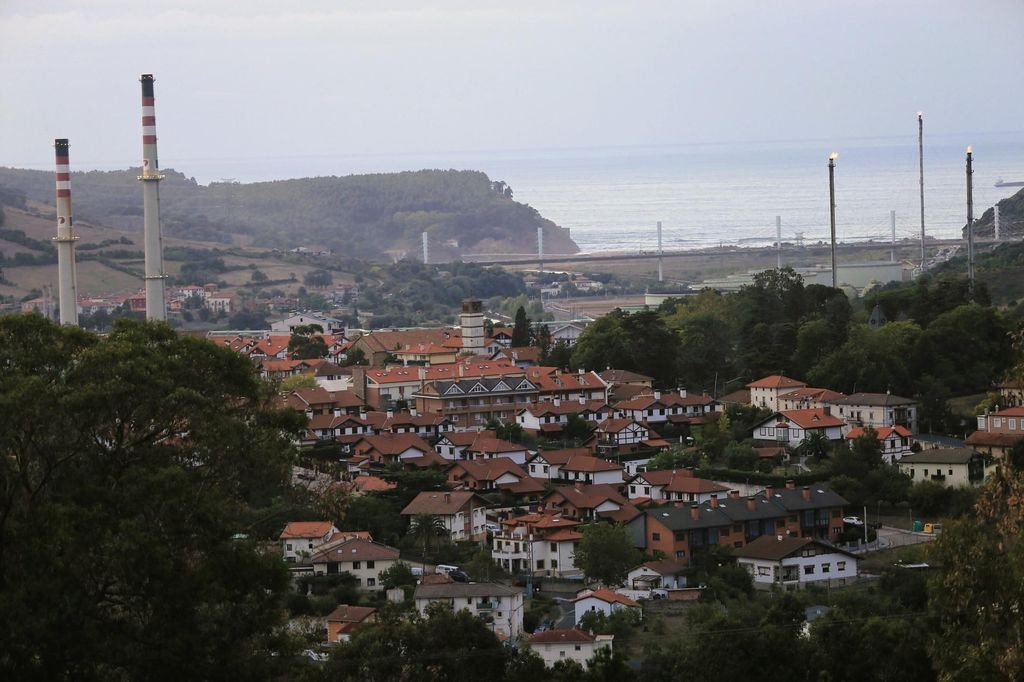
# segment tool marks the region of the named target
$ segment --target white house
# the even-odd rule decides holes
[[[779,400],[780,396],[797,390],[806,387],[805,383],[780,375],[771,375],[745,385],[750,390],[750,404],[755,406],[762,407],[776,411],[780,409]]]
[[[580,482],[590,484],[603,484],[622,485],[624,478],[624,470],[622,465],[600,458],[587,455],[576,455],[567,460],[559,469],[560,475],[563,480],[573,483]]]
[[[494,583],[453,583],[419,584],[415,590],[414,597],[417,611],[425,616],[427,606],[432,603],[444,603],[455,611],[467,610],[490,626],[494,632],[513,639],[519,636],[523,630],[523,592],[517,589]]]
[[[614,635],[595,635],[576,629],[554,629],[540,632],[530,636],[529,641],[530,649],[540,656],[547,667],[553,667],[558,661],[573,660],[585,667],[601,648],[612,650]]]
[[[579,593],[574,601],[575,621],[578,624],[587,612],[601,612],[608,616],[615,612],[626,609],[639,609],[637,602],[623,595],[605,588],[594,590],[585,590]]]
[[[942,448],[930,449],[904,456],[897,464],[901,472],[909,476],[912,483],[928,480],[950,487],[964,487],[982,484],[994,463],[991,457],[986,456],[969,447],[963,448]]]
[[[294,313],[285,319],[271,323],[271,331],[279,333],[292,333],[296,327],[308,325],[319,325],[325,334],[339,333],[344,334],[344,322],[336,318],[313,312],[305,312],[303,313]]]
[[[893,464],[897,462],[903,457],[913,453],[911,446],[913,435],[910,430],[902,426],[882,427],[876,429],[876,437],[881,445],[883,460],[888,464]],[[854,427],[845,436],[852,448],[853,440],[864,435],[866,428]]]
[[[550,480],[563,480],[559,468],[575,456],[591,456],[591,451],[585,447],[559,450],[540,450],[528,461],[529,475],[533,477]]]
[[[712,494],[729,493],[729,488],[716,482],[695,477],[693,471],[688,469],[678,469],[676,470],[654,470],[639,472],[627,484],[627,496],[630,500],[647,499],[654,501],[676,501],[706,503]]]
[[[670,589],[681,589],[687,587],[687,581],[685,575],[689,565],[686,560],[662,559],[654,561],[648,561],[630,570],[626,579],[626,587],[633,592],[650,594],[655,593],[663,595]]]
[[[882,427],[903,426],[907,428],[913,433],[917,433],[918,405],[913,399],[896,396],[886,393],[857,393],[828,401],[833,414],[844,419],[852,426],[871,426],[877,429]]]
[[[289,522],[285,527],[279,537],[282,545],[282,553],[286,562],[294,562],[312,555],[315,549],[328,542],[339,530],[329,521],[312,521],[310,522]]]
[[[737,563],[749,572],[756,588],[768,589],[775,585],[782,589],[799,589],[812,584],[844,585],[855,580],[858,574],[856,556],[824,542],[811,538],[798,538],[785,535],[764,535],[732,551]]]
[[[576,529],[578,521],[551,514],[530,513],[519,517],[512,517],[504,522],[501,530],[492,539],[492,558],[508,572],[516,574],[524,572],[555,577],[580,575],[580,571],[575,564],[575,549],[582,536]]]
[[[380,574],[391,567],[399,560],[400,551],[395,548],[362,538],[351,538],[325,544],[314,553],[311,562],[316,575],[329,575],[347,572],[354,576],[358,587],[365,591],[379,591],[383,588]]]
[[[754,427],[752,435],[755,440],[775,442],[793,447],[799,446],[804,439],[816,431],[822,433],[831,441],[841,441],[846,427],[845,421],[828,413],[827,409],[791,410],[777,413],[767,420]]]
[[[413,516],[420,513],[430,514],[441,518],[453,541],[484,539],[486,535],[486,501],[473,491],[425,491],[416,496],[400,513],[404,516]]]

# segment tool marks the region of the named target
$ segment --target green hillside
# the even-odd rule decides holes
[[[372,259],[419,252],[422,231],[429,232],[431,252],[446,259],[473,252],[534,253],[537,227],[543,228],[547,253],[576,253],[578,249],[566,231],[540,215],[535,209],[513,200],[504,183],[493,183],[484,173],[475,171],[426,170],[387,174],[311,178],[246,184],[213,183],[206,187],[174,170],[167,170],[160,188],[164,234],[173,237],[231,243],[236,235],[246,235],[254,245],[286,249],[304,246],[328,248],[345,255]],[[112,227],[142,230],[142,193],[137,180],[138,170],[73,172],[72,183],[76,218]],[[53,173],[0,167],[0,193],[22,192],[29,199],[53,204]]]

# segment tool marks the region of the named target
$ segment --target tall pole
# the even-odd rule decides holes
[[[543,278],[544,270],[543,235],[543,228],[538,226],[537,231],[538,257],[539,257],[539,274],[541,278]]]
[[[425,230],[421,235],[422,239],[422,257],[424,265],[429,263],[428,242],[428,234]]]
[[[78,237],[74,235],[70,183],[69,158],[69,139],[62,138],[54,140],[55,154],[55,174],[57,221],[57,235],[53,239],[57,246],[58,266],[58,280],[59,314],[61,324],[74,326],[78,325],[77,294],[77,282],[74,245]]]
[[[777,268],[781,270],[782,266],[782,245],[781,241],[782,237],[781,216],[776,215],[777,248]]]
[[[836,259],[836,231],[835,208],[835,188],[834,179],[835,161],[838,156],[838,152],[832,152],[828,158],[829,180],[830,204],[831,251],[832,285],[833,288],[838,288],[837,264]]]
[[[143,74],[140,79],[142,86],[142,110],[143,156],[142,173],[137,179],[143,183],[144,193],[144,250],[145,272],[146,314],[147,320],[166,321],[165,276],[163,264],[162,243],[159,207],[159,182],[162,178],[159,171],[155,117],[154,79],[151,74]]]
[[[662,245],[662,222],[657,220],[657,234],[658,256],[658,281],[663,283],[663,261],[662,256],[663,252]]]
[[[966,175],[967,197],[967,234],[968,256],[968,268],[969,290],[972,300],[974,296],[975,282],[975,268],[973,216],[973,160],[972,147],[968,146],[966,152]]]
[[[919,153],[919,178],[920,200],[921,254],[920,252],[922,273],[923,272],[926,258],[925,251],[925,214],[924,191],[923,139],[923,112],[917,112],[918,121]]]
[[[896,259],[895,253],[896,251],[896,210],[890,210],[891,234],[891,244],[890,261],[895,263]]]
[[[998,203],[994,207],[994,238],[997,243],[1000,239],[1000,211]]]

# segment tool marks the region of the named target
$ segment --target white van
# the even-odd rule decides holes
[[[421,577],[424,575],[424,571],[423,567],[419,566],[411,566],[410,569],[412,575],[417,577]]]
[[[440,564],[435,567],[435,573],[439,575],[447,575],[455,571],[459,570],[459,566]]]

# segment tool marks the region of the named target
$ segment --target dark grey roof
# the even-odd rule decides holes
[[[720,497],[716,508],[712,508],[710,501],[698,504],[699,519],[692,519],[691,506],[651,508],[646,513],[672,530],[682,530],[718,527],[740,522],[781,518],[793,512],[817,509],[843,507],[850,503],[823,484],[808,486],[810,499],[805,501],[802,488],[774,488],[770,499],[766,498],[764,492],[753,495],[754,509],[749,508],[746,497],[731,499],[726,496]]]
[[[492,597],[513,596],[517,594],[522,594],[522,590],[495,583],[454,583],[428,584],[421,584],[416,587],[414,595],[416,599],[447,599],[459,597]]]
[[[790,488],[773,488],[773,498],[789,511],[800,511],[828,507],[847,506],[849,502],[823,484],[812,484],[807,486],[810,497],[809,501],[804,499],[802,487]]]
[[[507,377],[499,378],[479,378],[467,377],[454,380],[440,380],[432,382],[427,385],[432,385],[439,395],[444,396],[452,386],[457,386],[463,391],[452,395],[467,396],[475,395],[469,392],[476,384],[480,384],[489,393],[494,392],[496,387],[503,382],[513,393],[532,393],[537,391],[537,387],[524,377],[512,375]],[[507,392],[501,389],[501,393]],[[521,384],[523,388],[518,388]]]
[[[921,452],[903,456],[898,462],[902,463],[966,464],[974,457],[980,457],[981,455],[971,448],[935,448],[921,451]]]
[[[920,443],[933,444],[944,447],[957,448],[965,446],[965,440],[937,434],[913,434],[912,439]]]
[[[915,400],[886,393],[857,393],[839,398],[828,401],[829,404],[858,406],[862,405],[873,406],[888,406],[909,405],[916,404]]]

